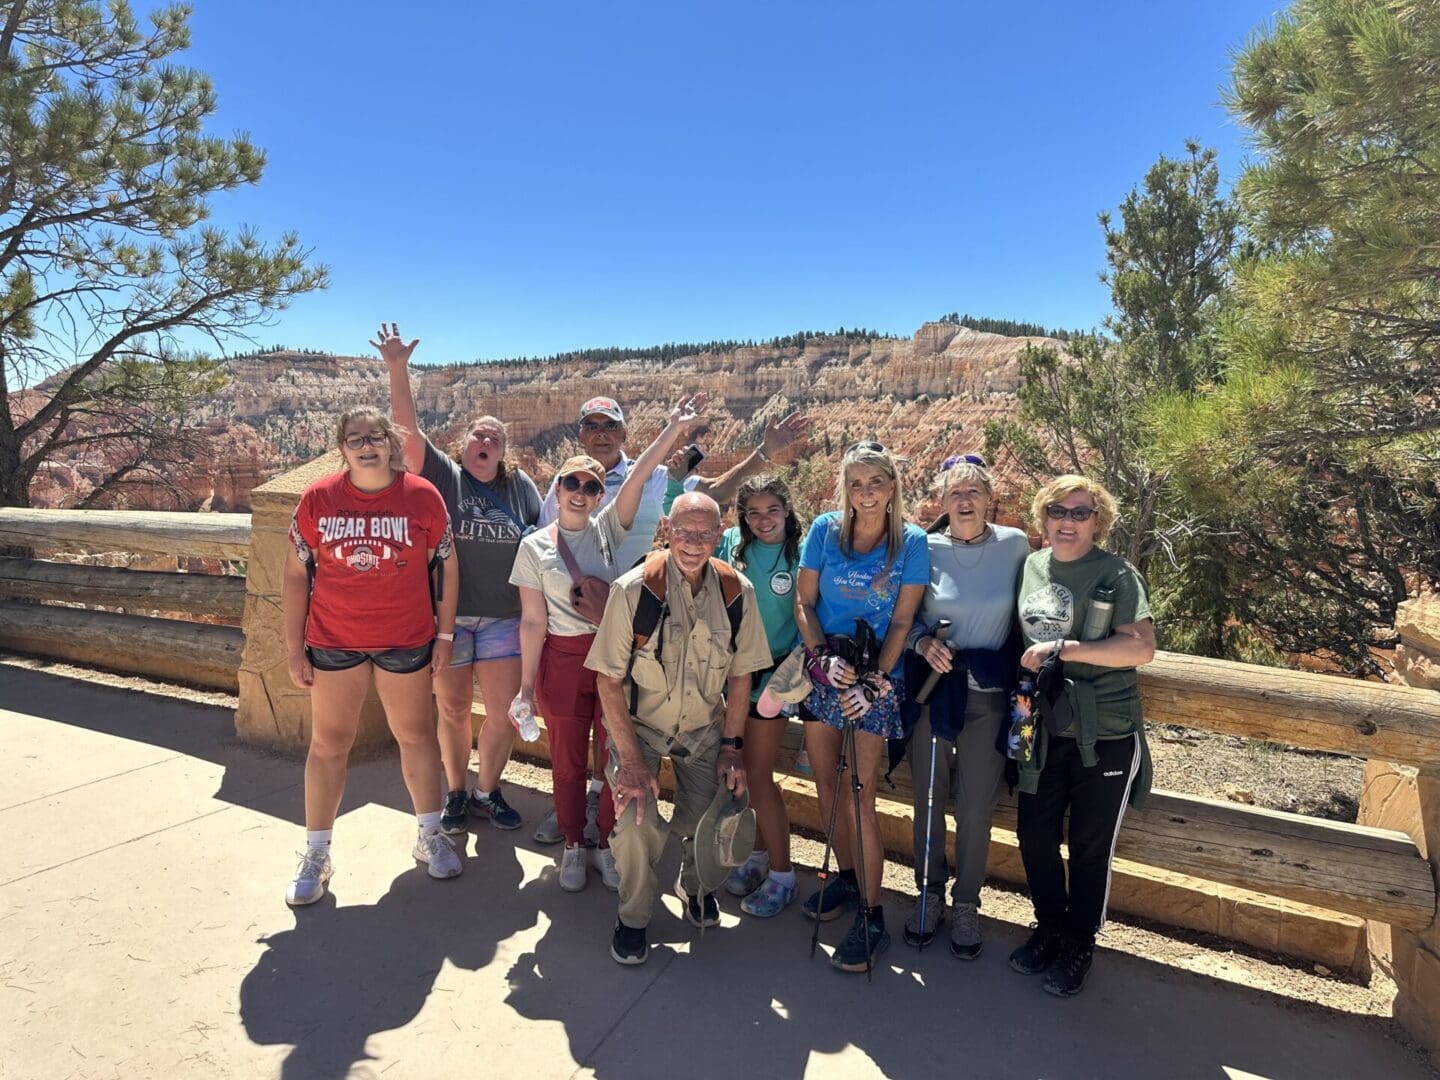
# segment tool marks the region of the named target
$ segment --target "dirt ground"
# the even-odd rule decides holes
[[[1182,728],[1157,726],[1150,731],[1158,786],[1217,798],[1232,798],[1289,811],[1354,820],[1362,762],[1330,755],[1302,752]],[[1308,1003],[1361,1015],[1390,1017],[1395,985],[1378,973],[1364,986],[1276,955],[1243,947],[1215,937],[1119,917],[1106,924],[1104,945],[1162,963],[1284,996],[1303,1008]],[[178,686],[56,662],[27,658],[0,651],[0,666],[22,667],[152,694],[232,708],[239,704],[233,695]],[[1023,893],[986,885],[981,902],[986,915],[1024,926],[1032,920],[1030,905]],[[517,757],[506,772],[507,781],[538,790],[549,790],[549,767]],[[912,871],[904,863],[889,861],[884,882],[905,912],[916,894]],[[796,835],[792,852],[798,864],[819,867],[823,853],[821,836]],[[1406,1042],[1397,1025],[1392,1037]]]

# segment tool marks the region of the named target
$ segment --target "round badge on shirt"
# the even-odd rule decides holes
[[[794,582],[792,574],[788,571],[778,571],[770,576],[770,588],[773,595],[780,596],[786,596],[793,590]]]

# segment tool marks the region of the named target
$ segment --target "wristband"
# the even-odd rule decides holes
[[[449,633],[437,633],[435,637],[439,640],[447,641],[453,643],[455,636],[453,632]]]
[[[756,447],[755,452],[762,462],[771,463],[771,459],[764,450],[763,443]]]

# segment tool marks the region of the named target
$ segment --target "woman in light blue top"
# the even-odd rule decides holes
[[[796,621],[815,670],[824,670],[804,704],[817,721],[806,724],[806,739],[824,819],[836,821],[833,840],[840,871],[801,907],[808,918],[833,918],[849,907],[860,905],[855,924],[832,958],[834,966],[847,971],[868,971],[873,956],[888,946],[880,897],[884,857],[874,799],[887,739],[901,735],[900,701],[904,698],[900,666],[907,636],[929,579],[925,535],[905,522],[903,497],[893,456],[878,442],[861,442],[849,448],[842,459],[838,488],[839,510],[820,515],[812,525],[802,548],[797,594]],[[832,651],[827,637],[859,638],[857,622],[879,643],[868,674]],[[851,769],[860,782],[859,837],[850,808],[832,815],[833,803],[851,784]],[[836,775],[847,719],[855,724],[854,757],[844,774]],[[866,881],[858,882],[855,867],[864,867]]]

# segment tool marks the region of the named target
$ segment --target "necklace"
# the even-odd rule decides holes
[[[988,524],[978,537],[968,540],[954,536],[947,530],[945,535],[950,544],[949,549],[957,570],[964,574],[974,573],[982,563],[988,551],[988,546],[986,542],[993,534]],[[961,561],[957,545],[970,549],[978,548],[980,553],[973,563],[968,565]]]
[[[968,546],[975,546],[983,544],[988,538],[991,533],[991,528],[988,522],[984,524],[980,534],[973,538],[968,539],[954,535],[947,527],[946,536],[954,543],[959,543]]]

